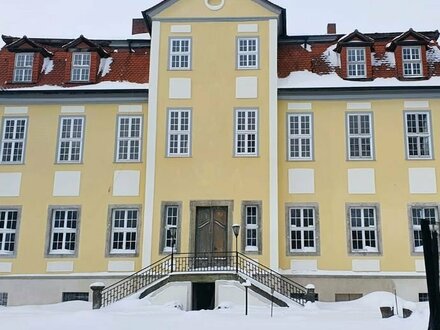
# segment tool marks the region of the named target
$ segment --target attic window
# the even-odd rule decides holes
[[[76,82],[85,82],[89,81],[90,75],[90,53],[73,53],[72,58],[72,62],[71,81]]]
[[[347,48],[347,70],[349,78],[366,78],[366,63],[365,48]]]
[[[14,82],[31,82],[32,80],[32,74],[33,62],[34,54],[32,53],[17,53],[15,56],[14,80]]]
[[[422,69],[421,50],[420,46],[411,47],[402,47],[402,52],[403,72],[405,77],[417,77],[422,76]]]

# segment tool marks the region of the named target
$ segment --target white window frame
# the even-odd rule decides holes
[[[432,141],[430,112],[428,111],[423,112],[420,111],[416,112],[404,112],[405,126],[405,136],[407,156],[408,159],[432,159],[433,157]],[[415,132],[409,132],[410,127],[408,122],[409,116],[416,116],[415,121]],[[427,132],[421,132],[420,121],[420,116],[426,116],[426,124]],[[415,144],[417,149],[415,154],[410,154],[410,140],[415,138],[416,142]],[[430,154],[422,154],[422,150],[426,150],[427,147]]]
[[[13,208],[0,208],[0,219],[3,218],[3,220],[0,220],[0,232],[1,236],[0,243],[0,256],[15,256],[16,250],[18,239],[18,230],[20,219],[21,213],[19,209]],[[9,215],[15,213],[16,216],[15,219],[8,219]],[[9,236],[9,240],[5,239]],[[10,248],[12,243],[12,249]]]
[[[238,37],[237,40],[237,69],[259,69],[259,37]],[[250,43],[254,43],[254,45],[250,45]]]
[[[71,81],[73,82],[86,82],[90,81],[91,52],[72,52],[72,58]]]
[[[367,75],[366,70],[366,49],[361,47],[348,47],[346,51],[347,51],[347,78],[366,78]]]
[[[53,208],[51,213],[50,226],[51,230],[50,231],[49,255],[75,255],[78,249],[78,237],[80,216],[80,212],[78,208]],[[61,237],[61,239],[57,238],[57,242],[61,242],[61,248],[56,248],[54,247],[56,235]],[[63,225],[56,226],[56,221],[61,221]],[[73,249],[69,248],[70,242],[73,242]],[[74,239],[67,240],[68,236],[72,236],[73,235]],[[69,218],[69,214],[73,216],[74,213],[75,217]],[[69,220],[71,223],[70,227],[68,224]],[[62,217],[58,217],[59,214]]]
[[[378,215],[377,207],[373,206],[349,206],[348,209],[349,235],[350,249],[350,253],[379,253],[379,230]],[[352,211],[356,211],[360,211],[360,223],[354,223],[355,219],[354,220]],[[353,240],[353,236],[355,233],[360,236],[356,236],[356,242],[359,241],[362,246],[361,248],[355,246],[355,241]],[[371,211],[372,211],[372,218],[375,224],[370,224],[366,225],[366,221],[370,221],[371,219],[370,214],[365,213]],[[373,244],[367,243],[374,240],[375,245],[376,246],[368,246]],[[369,237],[373,232],[374,238]]]
[[[167,157],[189,157],[191,153],[191,109],[168,109],[167,130]]]
[[[258,117],[258,109],[235,109],[235,144],[234,148],[235,156],[239,156],[252,157],[258,156],[258,144],[259,140],[258,131],[259,122]],[[244,122],[241,122],[243,118]]]
[[[191,70],[192,58],[192,38],[176,38],[174,37],[169,39],[169,70]],[[188,43],[187,46],[181,44],[183,43]],[[185,47],[186,49],[181,49]]]
[[[3,128],[1,137],[0,154],[0,163],[20,164],[24,163],[24,159],[26,143],[27,127],[27,118],[23,117],[4,117],[3,122]],[[10,150],[10,153],[6,153],[6,150]]]
[[[371,113],[346,113],[347,137],[347,154],[349,160],[374,160],[373,118]],[[350,119],[353,117],[358,127],[352,127]],[[353,141],[357,142],[358,153],[356,156],[356,150],[354,149],[355,145],[351,142]],[[368,125],[365,127],[363,119],[368,118]]]
[[[28,83],[32,82],[33,65],[34,59],[34,53],[15,53],[14,73],[13,82],[18,83]]]
[[[421,46],[402,46],[402,71],[404,77],[419,77],[423,76],[423,72],[422,53]]]
[[[287,125],[288,139],[287,144],[288,148],[287,152],[288,156],[288,160],[313,160],[313,118],[312,114],[289,113],[287,119]],[[297,127],[291,127],[296,124],[294,121],[296,118]],[[296,151],[292,149],[297,146],[298,150]],[[304,127],[303,125],[309,125]]]
[[[423,253],[423,246],[421,228],[421,219],[430,219],[430,224],[438,227],[439,223],[438,207],[433,205],[416,205],[410,207],[410,224],[412,240],[412,251],[415,253]],[[416,215],[415,212],[421,212]]]
[[[142,147],[142,116],[119,116],[118,119],[117,137],[116,148],[116,162],[137,162],[141,161]],[[123,125],[126,126],[127,130],[122,130]]]
[[[163,253],[170,253],[172,250],[172,239],[170,229],[172,228],[176,228],[176,236],[174,242],[174,252],[177,252],[178,240],[177,230],[179,226],[180,212],[180,205],[168,204],[164,206],[164,228]]]
[[[85,117],[80,117],[67,116],[60,118],[59,131],[58,145],[57,152],[57,163],[82,163],[83,144],[84,132],[84,127]],[[80,136],[77,135],[78,131],[74,132],[74,125],[77,120],[81,120],[81,125]],[[63,130],[65,126],[69,128],[65,135]],[[65,149],[67,150],[67,154],[61,152]],[[70,124],[65,124],[65,122],[71,120]],[[62,155],[66,155],[66,159],[62,159]]]
[[[287,214],[288,228],[288,251],[291,253],[317,253],[317,221],[316,208],[309,206],[293,206],[287,208],[288,216]],[[299,240],[302,248],[293,248],[292,243],[294,239],[292,233],[294,232],[299,234]],[[299,218],[300,226],[296,225],[292,220],[295,219],[293,212],[298,212],[298,210],[300,214]],[[313,225],[310,225],[306,220],[310,219],[309,214],[306,218],[306,212],[312,212]],[[313,233],[313,239],[305,238],[305,232],[309,233]],[[313,246],[310,246],[305,247],[305,241],[308,241],[310,245],[310,241],[313,241]],[[295,237],[295,240],[298,240],[298,238]]]
[[[260,205],[254,204],[245,204],[244,207],[245,239],[245,252],[258,252],[260,244],[259,239],[260,241],[259,235],[260,237],[259,230],[259,220],[261,216],[260,213]],[[248,213],[248,211],[253,209],[256,212],[252,214]],[[255,241],[255,244],[249,244],[249,240]],[[249,237],[250,232],[254,233]]]
[[[119,254],[136,254],[139,239],[138,230],[140,218],[140,210],[137,208],[113,208],[111,211],[111,226],[110,249],[110,255]],[[116,212],[123,212],[123,218],[118,219],[122,222],[122,226],[116,226],[116,217],[115,219]],[[115,241],[115,234],[122,234],[122,241]],[[136,218],[128,218],[130,212],[135,212]],[[133,244],[132,237],[129,236],[134,234],[134,247],[127,247],[128,244]],[[136,221],[135,226],[128,226],[128,221]],[[122,248],[115,247],[116,242],[122,242]]]

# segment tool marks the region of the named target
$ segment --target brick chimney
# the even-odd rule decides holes
[[[132,21],[132,35],[147,33],[148,33],[148,31],[147,27],[143,18],[134,18]]]
[[[328,23],[327,28],[327,34],[336,34],[336,23]]]

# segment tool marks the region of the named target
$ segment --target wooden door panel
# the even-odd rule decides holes
[[[212,252],[212,238],[211,240],[212,232],[212,222],[211,211],[210,207],[198,207],[196,213],[196,252]]]
[[[213,207],[213,234],[214,252],[225,252],[227,249],[227,235],[226,237],[227,231],[227,207]]]
[[[223,252],[227,251],[227,222],[228,208],[223,206],[219,207],[196,207],[196,244],[195,242],[196,252],[202,253],[205,252],[209,253],[214,252]]]

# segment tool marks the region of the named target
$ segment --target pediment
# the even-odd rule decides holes
[[[23,37],[14,41],[7,45],[6,46],[7,49],[12,52],[37,52],[41,53],[44,57],[49,57],[53,55],[53,53],[52,53],[40,45],[36,43],[30,39],[26,36],[23,36]]]

